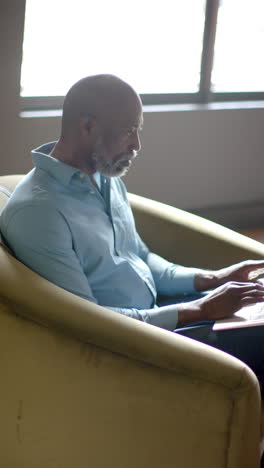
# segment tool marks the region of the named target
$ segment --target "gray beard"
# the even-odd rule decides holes
[[[123,164],[132,159],[136,158],[136,153],[134,150],[133,153],[124,154],[122,159],[116,162],[112,163],[106,160],[103,154],[99,152],[92,153],[91,158],[94,165],[95,170],[99,172],[103,175],[109,177],[123,177],[128,171],[130,167],[130,163],[128,166]]]

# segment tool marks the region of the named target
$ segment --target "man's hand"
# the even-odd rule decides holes
[[[264,273],[264,261],[260,260],[251,261],[249,260],[218,270],[217,273],[216,271],[218,280],[221,285],[228,281],[235,281],[242,282],[255,281],[257,277]]]
[[[264,260],[247,260],[239,263],[216,271],[202,271],[196,275],[194,283],[196,290],[201,291],[215,288],[224,284],[231,281],[236,282],[257,282],[257,277],[264,273]]]
[[[216,320],[226,318],[232,316],[237,311],[243,307],[258,302],[264,302],[264,287],[262,284],[250,282],[245,283],[239,282],[229,282],[217,288],[206,296],[200,299],[187,303],[177,304],[178,314],[178,321],[177,326],[178,328],[185,325],[205,320]]]

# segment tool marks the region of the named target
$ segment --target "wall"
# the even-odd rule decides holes
[[[129,190],[186,209],[193,210],[219,220],[231,224],[234,217],[240,208],[240,219],[235,223],[254,224],[259,223],[264,213],[262,202],[263,198],[264,138],[264,107],[254,108],[229,109],[182,111],[145,112],[145,123],[142,135],[142,150],[125,180]],[[19,118],[19,90],[22,49],[24,13],[24,0],[2,0],[0,10],[0,120],[1,124],[0,131],[1,143],[0,174],[27,172],[31,168],[30,149],[46,141],[54,140],[59,136],[60,117],[30,118]],[[251,216],[257,209],[257,216]],[[49,33],[46,25],[45,33]]]

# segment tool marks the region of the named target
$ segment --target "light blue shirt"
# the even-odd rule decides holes
[[[97,188],[92,184],[87,174],[54,158],[49,155],[55,143],[51,142],[31,152],[35,168],[25,176],[16,188],[1,214],[0,227],[3,237],[18,259],[46,279],[75,294],[112,310],[166,329],[172,330],[176,328],[178,314],[174,310],[162,311],[156,304],[157,294],[164,295],[190,294],[194,292],[193,280],[197,270],[173,264],[155,254],[150,252],[136,231],[134,220],[128,201],[125,187],[120,178],[108,178],[96,173]]]

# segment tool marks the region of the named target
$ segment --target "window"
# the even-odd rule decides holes
[[[264,67],[263,63],[264,47],[264,0],[222,0],[218,15],[217,28],[215,47],[215,56],[212,77],[212,89],[217,92],[254,92],[264,91]]]
[[[21,79],[22,108],[28,109],[60,108],[66,92],[73,83],[85,76],[98,73],[113,73],[126,80],[140,93],[144,104],[188,102],[206,102],[213,100],[243,98],[264,98],[264,74],[262,62],[264,35],[264,11],[263,0],[164,0],[160,3],[149,0],[135,0],[131,2],[124,0],[98,0],[94,2],[87,0],[27,0],[26,8]]]

